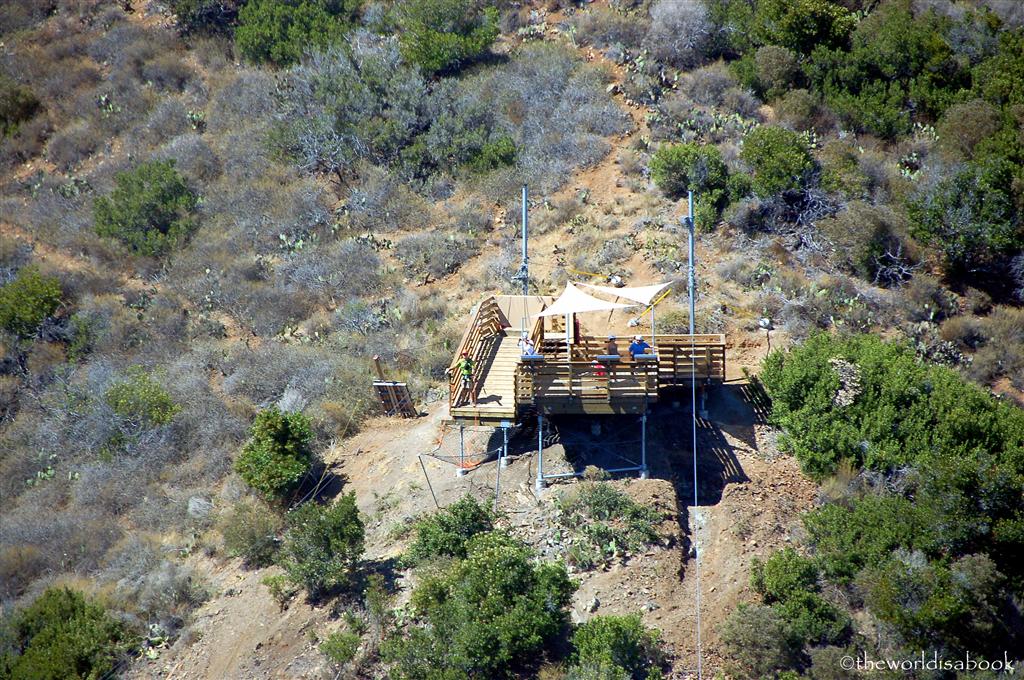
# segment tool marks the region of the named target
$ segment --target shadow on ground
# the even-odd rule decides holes
[[[766,401],[756,385],[735,383],[718,386],[709,392],[705,403],[707,418],[696,418],[696,429],[692,418],[691,395],[687,389],[665,395],[648,413],[646,439],[646,461],[650,477],[670,480],[675,490],[679,527],[684,540],[681,571],[690,557],[690,509],[695,503],[693,441],[695,432],[697,443],[697,483],[696,506],[714,505],[720,502],[725,486],[749,481],[736,455],[735,446],[756,451],[755,426],[766,421]],[[639,415],[610,415],[606,416],[571,416],[550,418],[551,428],[544,433],[544,447],[559,443],[564,449],[565,457],[575,472],[582,472],[590,465],[607,471],[641,465],[642,423]],[[512,455],[535,453],[537,448],[536,423],[529,421],[510,438],[509,449]],[[613,477],[636,476],[636,472],[613,473]],[[499,447],[501,434],[499,429],[493,442]]]

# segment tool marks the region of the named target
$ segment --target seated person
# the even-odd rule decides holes
[[[535,356],[536,354],[535,342],[524,333],[521,337],[517,344],[521,352],[521,356]]]
[[[650,345],[646,343],[641,335],[635,335],[633,341],[628,348],[631,358],[635,359],[636,355],[650,354],[652,349]]]
[[[606,351],[605,354],[611,356],[619,356],[619,350],[616,341],[616,337],[613,335],[609,335],[606,347]]]

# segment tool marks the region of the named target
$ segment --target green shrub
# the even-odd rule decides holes
[[[882,285],[898,284],[909,275],[910,258],[905,252],[904,243],[899,234],[903,228],[899,218],[890,210],[859,201],[852,201],[835,217],[820,220],[817,226],[836,246],[837,260],[853,273],[865,280]]]
[[[554,642],[567,623],[566,610],[575,587],[561,564],[537,564],[529,547],[503,532],[489,532],[472,537],[466,547],[466,558],[452,563],[446,570],[425,575],[413,593],[412,604],[417,618],[404,635],[391,638],[384,645],[384,659],[392,664],[393,677],[406,680],[434,678],[516,678],[516,671],[535,664],[542,650]]]
[[[258,414],[250,431],[250,438],[233,466],[248,485],[269,499],[281,499],[297,488],[309,470],[313,460],[312,444],[313,434],[308,418],[298,412],[284,413],[273,407]]]
[[[288,577],[284,574],[274,574],[264,576],[261,580],[262,584],[267,587],[271,595],[280,607],[284,609],[293,597],[297,594],[298,590],[293,584],[289,582]]]
[[[477,0],[410,0],[396,6],[396,20],[399,28],[402,53],[406,60],[419,66],[424,73],[431,74],[454,70],[486,53],[499,33],[497,9]]]
[[[1000,106],[1024,104],[1024,32],[1018,29],[1001,31],[999,35],[999,44],[997,53],[990,58],[981,62],[973,69],[972,86],[972,94]]]
[[[717,148],[713,146],[688,143],[666,145],[660,146],[653,156],[650,165],[652,179],[670,198],[679,198],[687,195],[687,191],[692,190],[698,198],[705,194],[709,194],[714,197],[722,198],[728,181],[728,170]]]
[[[796,654],[791,638],[790,632],[780,614],[771,607],[762,605],[740,604],[728,617],[722,626],[721,638],[729,657],[733,660],[730,671],[735,677],[755,679],[774,677],[776,672],[793,665]]]
[[[115,178],[116,187],[109,197],[95,198],[93,208],[97,235],[118,239],[136,253],[151,256],[160,256],[166,254],[183,243],[195,228],[193,212],[197,204],[197,197],[174,167],[174,160],[144,162],[132,170],[118,173]]]
[[[781,96],[793,87],[802,74],[797,57],[791,50],[775,45],[769,45],[759,48],[756,52],[754,58],[755,82],[758,91],[767,100],[772,100]]]
[[[228,555],[242,557],[248,566],[265,567],[273,563],[278,547],[278,535],[282,529],[283,523],[277,513],[264,504],[243,500],[237,504],[221,518],[220,528]]]
[[[961,91],[970,86],[969,63],[954,52],[950,35],[953,21],[937,12],[914,13],[910,0],[892,0],[881,4],[860,22],[851,37],[851,49],[847,50],[820,45],[812,53],[806,68],[811,81],[842,120],[856,129],[891,139],[910,130],[910,110],[922,118],[934,120],[961,96]]]
[[[319,646],[320,651],[334,664],[341,665],[351,662],[356,657],[362,640],[359,635],[346,631],[337,631],[328,636]]]
[[[798,53],[808,54],[817,46],[843,47],[857,23],[856,16],[844,7],[828,0],[760,0],[756,5],[753,24],[753,38],[763,45],[778,45]]]
[[[962,557],[949,565],[939,562],[927,563],[904,553],[897,558],[864,572],[860,581],[867,605],[876,616],[893,626],[909,644],[925,648],[946,644],[955,649],[984,649],[990,641],[1007,635],[1006,624],[999,611],[1005,580],[989,557],[982,554]]]
[[[973,164],[925,189],[908,204],[908,213],[911,223],[910,234],[920,241],[940,249],[947,265],[958,274],[992,267],[1003,256],[1024,249],[1024,235],[1015,201],[1014,189],[1016,166],[1006,159],[992,159],[982,164]]]
[[[347,588],[352,585],[356,567],[363,553],[365,533],[364,525],[355,502],[355,493],[348,493],[331,506],[307,503],[290,512],[287,517],[288,527],[280,553],[280,561],[290,581],[306,589],[310,598],[315,599],[334,590]]]
[[[484,173],[504,167],[514,165],[516,158],[516,148],[514,140],[509,135],[502,135],[491,141],[484,144],[468,161],[468,165],[473,172]]]
[[[980,98],[953,105],[945,112],[936,126],[940,147],[957,158],[968,159],[973,157],[975,148],[980,142],[998,132],[1002,126],[1002,115],[998,108]]]
[[[788,191],[800,189],[808,180],[815,165],[806,141],[797,133],[777,127],[760,126],[748,133],[744,139],[741,158],[752,166],[754,171],[753,188],[758,197],[766,198]]]
[[[32,118],[40,110],[40,102],[29,88],[21,85],[4,75],[0,73],[0,139],[15,134],[20,124]]]
[[[572,638],[573,648],[572,659],[573,667],[581,669],[600,669],[602,677],[619,677],[630,680],[653,680],[662,678],[660,667],[665,658],[660,646],[660,635],[657,631],[646,628],[638,614],[622,616],[596,616],[577,627]],[[569,672],[571,678],[574,672],[571,668]]]
[[[84,678],[95,680],[112,676],[118,664],[133,645],[133,637],[121,623],[110,617],[101,605],[88,600],[81,594],[67,588],[52,587],[48,589],[28,607],[15,612],[6,624],[9,641],[14,651],[0,655],[0,672],[11,678],[43,678],[61,679]]]
[[[413,564],[440,557],[465,558],[467,542],[475,535],[493,530],[493,514],[487,507],[483,506],[472,496],[466,495],[455,503],[418,522],[416,526],[416,537],[404,556]]]
[[[819,335],[788,352],[775,352],[767,358],[761,377],[772,400],[772,419],[785,430],[784,444],[796,454],[806,472],[818,478],[832,473],[843,458],[879,470],[955,456],[973,457],[973,451],[986,450],[993,456],[1011,456],[1024,442],[1024,415],[998,402],[945,368],[923,366],[909,348],[866,335],[837,338]],[[848,377],[840,377],[840,367]]]
[[[249,60],[258,63],[268,62],[280,66],[287,66],[298,62],[305,52],[324,47],[344,36],[348,28],[358,15],[361,0],[248,0],[239,13],[239,24],[235,32],[235,43],[240,53]]]
[[[104,396],[105,401],[118,415],[139,427],[146,428],[168,424],[181,409],[163,386],[141,367],[136,366],[128,370],[128,379],[114,383],[109,387]]]
[[[815,127],[822,115],[822,110],[819,97],[806,89],[798,88],[784,93],[774,106],[779,119],[798,130],[805,131]]]
[[[638,504],[610,484],[602,482],[581,484],[572,496],[558,499],[559,520],[562,530],[568,533],[568,559],[581,568],[588,569],[604,564],[628,551],[636,551],[657,542],[659,538],[657,528],[661,521],[661,516],[655,509]]]
[[[20,270],[15,278],[0,287],[0,326],[24,339],[34,336],[40,324],[55,312],[61,300],[62,290],[58,278],[42,275],[35,266],[26,266]]]
[[[786,622],[794,645],[798,646],[832,644],[843,641],[847,637],[850,626],[850,619],[848,615],[814,592],[795,592],[774,607]]]
[[[813,561],[796,553],[790,546],[783,550],[772,554],[764,563],[755,558],[752,564],[751,584],[764,598],[769,603],[783,601],[800,592],[813,592],[818,590],[818,570]]]

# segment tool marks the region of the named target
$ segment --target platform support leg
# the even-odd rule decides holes
[[[646,430],[647,416],[646,412],[642,416],[641,421],[642,425],[641,442],[641,456],[640,479],[648,479],[648,468],[646,462]]]
[[[708,419],[708,412],[706,406],[706,402],[707,386],[703,386],[700,390],[700,403],[699,414],[700,418],[704,419]]]
[[[543,474],[543,415],[538,413],[537,428],[538,460],[536,483],[535,484],[536,491],[539,495],[545,488],[545,482]]]
[[[457,470],[457,476],[460,477],[465,476],[467,472],[465,465],[465,453],[464,430],[464,426],[460,424],[460,458]]]

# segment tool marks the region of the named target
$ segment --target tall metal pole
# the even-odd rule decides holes
[[[457,476],[461,477],[467,474],[465,466],[465,451],[464,430],[464,426],[460,424],[460,459],[459,466],[457,470]]]
[[[648,469],[646,463],[646,429],[647,415],[645,411],[641,419],[642,424],[641,455],[640,479],[648,479]]]
[[[528,253],[528,187],[524,184],[522,188],[522,259],[521,270],[523,289],[523,295],[527,297],[529,284],[528,269],[529,262]]]
[[[538,496],[543,490],[545,485],[543,473],[543,456],[542,452],[543,446],[543,415],[538,413],[537,423],[538,439],[538,468],[535,486]]]
[[[688,216],[687,220],[688,232],[688,258],[689,306],[690,315],[689,324],[689,332],[692,337],[695,333],[695,233],[694,216],[693,195],[693,191],[688,191]]]

